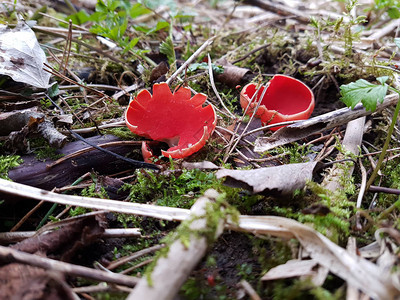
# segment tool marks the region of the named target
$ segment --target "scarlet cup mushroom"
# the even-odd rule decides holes
[[[255,117],[260,118],[263,124],[266,125],[278,123],[286,121],[299,120],[308,119],[313,111],[315,105],[314,96],[311,90],[302,82],[294,78],[284,75],[276,75],[270,80],[265,94],[255,115]],[[243,109],[245,110],[257,89],[256,84],[250,83],[243,88],[240,95],[240,102]],[[263,88],[261,88],[256,97],[252,102],[247,112],[248,115],[252,115],[258,101],[263,93]],[[269,128],[273,131],[285,126],[276,126],[278,127]]]
[[[162,155],[166,157],[179,158],[184,158],[196,152],[202,148],[215,129],[217,120],[217,116],[212,105],[203,106],[207,96],[200,93],[191,97],[191,93],[190,89],[183,87],[172,93],[167,83],[153,84],[153,96],[146,90],[142,90],[138,94],[130,103],[125,114],[125,120],[128,127],[133,133],[153,140],[165,142],[171,147],[166,151],[162,151]],[[150,160],[151,152],[143,143],[142,150],[146,160]]]

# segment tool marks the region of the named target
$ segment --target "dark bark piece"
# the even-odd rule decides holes
[[[16,263],[12,263],[0,268],[0,294],[1,299],[20,300],[20,299],[39,300],[73,300],[75,299],[71,290],[64,282],[63,276],[59,273],[54,272],[50,273],[43,269],[26,265]]]
[[[11,248],[21,251],[33,254],[38,252],[54,259],[58,259],[62,261],[69,262],[75,253],[82,248],[89,245],[103,235],[106,225],[106,220],[104,214],[93,213],[51,224],[41,230],[34,236],[12,246]]]
[[[50,190],[56,187],[62,187],[70,184],[85,173],[93,170],[101,174],[105,174],[114,173],[130,169],[130,165],[123,161],[121,161],[110,155],[97,150],[93,150],[78,157],[66,161],[51,168],[47,168],[47,165],[54,161],[50,160],[44,161],[39,161],[32,155],[21,157],[25,161],[20,166],[9,171],[9,177],[16,182],[44,189]],[[79,141],[67,144],[64,148],[56,151],[58,153],[66,155],[88,147],[86,143]],[[90,137],[86,140],[96,145],[120,140],[112,135]],[[106,148],[113,152],[124,156],[133,150],[132,145],[126,145],[122,146],[115,146]]]
[[[24,137],[20,144],[17,144],[14,140],[15,147],[19,150],[24,149],[24,144],[26,135],[36,130],[48,141],[50,145],[59,148],[63,147],[67,141],[67,137],[56,130],[53,123],[45,119],[45,117],[43,113],[38,112],[37,107],[29,109],[4,113],[0,115],[0,135],[5,136],[9,135],[9,141],[16,137],[14,136],[17,134]],[[29,131],[25,132],[28,126]]]

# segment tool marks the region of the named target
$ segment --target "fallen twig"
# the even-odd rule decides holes
[[[51,259],[38,256],[39,255],[30,254],[15,250],[8,247],[0,246],[0,256],[3,262],[12,263],[16,262],[38,267],[48,270],[58,271],[73,276],[83,277],[85,278],[119,284],[131,287],[135,286],[138,281],[138,278],[114,273],[106,272],[81,266],[71,264]]]

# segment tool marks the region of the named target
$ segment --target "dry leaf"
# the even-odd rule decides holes
[[[307,181],[312,179],[313,174],[316,166],[321,163],[315,162],[309,162],[307,163],[303,163],[291,164],[273,167],[255,169],[253,170],[234,170],[224,169],[217,171],[216,175],[218,179],[226,177],[225,184],[229,186],[247,189],[254,193],[261,193],[276,196],[290,196],[295,190],[304,188]]]
[[[209,161],[195,162],[188,162],[184,161],[182,164],[182,167],[189,170],[195,169],[206,170],[219,169],[220,167]]]
[[[48,89],[49,85],[49,82],[51,74],[43,70],[44,64],[46,61],[46,57],[38,42],[34,33],[26,23],[20,23],[13,29],[5,25],[0,24],[0,74],[10,76],[15,82],[21,82],[40,88]]]
[[[279,265],[275,267],[270,269],[260,280],[272,280],[288,278],[294,277],[305,276],[311,276],[316,274],[315,267],[319,264],[313,260],[288,260],[285,264]]]
[[[358,256],[350,254],[343,248],[337,245],[321,234],[309,227],[296,221],[287,218],[271,216],[245,216],[240,216],[239,226],[240,230],[253,232],[255,234],[267,234],[287,238],[295,238],[299,240],[304,249],[309,253],[311,258],[334,274],[346,281],[348,285],[353,286],[361,290],[368,295],[376,299],[393,299],[400,294],[400,289],[397,285],[398,281],[398,273],[391,273],[383,270],[375,264]]]

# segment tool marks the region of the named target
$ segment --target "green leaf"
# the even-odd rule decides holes
[[[387,12],[390,18],[395,19],[396,19],[400,18],[400,12],[398,8],[396,7],[392,7],[388,8]]]
[[[361,102],[365,108],[365,109],[373,111],[376,109],[377,102],[378,100],[381,104],[387,92],[388,87],[383,80],[386,79],[381,77],[378,80],[383,84],[379,85],[375,85],[363,79],[360,79],[355,82],[345,85],[340,86],[341,94],[341,101],[345,103],[349,107],[354,108],[357,104]]]
[[[70,19],[73,23],[74,24],[81,25],[85,23],[90,20],[90,16],[86,11],[82,10],[78,11],[80,12],[71,15],[66,18],[68,20]]]
[[[47,92],[48,92],[49,97],[52,98],[58,95],[59,93],[59,87],[58,83],[53,84],[50,88],[49,88]]]
[[[384,85],[389,78],[389,76],[382,76],[375,79],[379,82],[383,85]]]
[[[208,70],[208,63],[204,62],[200,63],[194,63],[190,65],[189,66],[187,70],[189,72],[193,72],[197,70]],[[222,74],[224,70],[223,67],[219,66],[214,65],[216,64],[212,64],[213,73],[214,72],[217,74]]]
[[[151,12],[149,9],[145,8],[142,4],[138,3],[135,3],[131,8],[129,12],[131,18],[133,18],[133,19],[144,14],[147,14]]]

